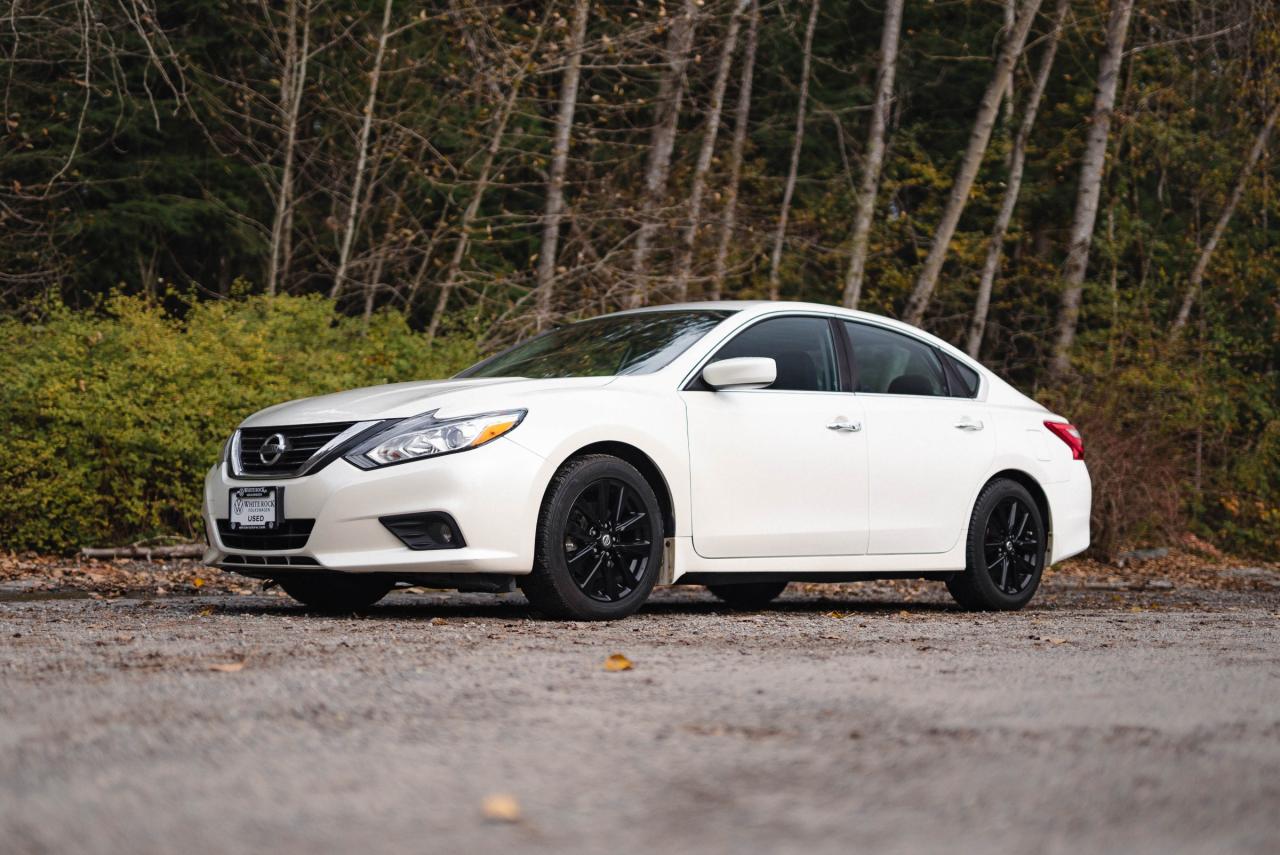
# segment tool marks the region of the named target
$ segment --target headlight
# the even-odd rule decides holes
[[[437,419],[434,412],[402,421],[355,448],[345,456],[346,460],[359,468],[367,469],[468,450],[485,444],[513,430],[525,416],[527,410],[513,410],[447,419]]]

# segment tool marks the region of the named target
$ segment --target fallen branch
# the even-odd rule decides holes
[[[107,548],[81,547],[80,554],[84,557],[101,559],[124,558],[197,558],[202,556],[206,549],[206,545],[195,543],[164,546],[134,546]]]

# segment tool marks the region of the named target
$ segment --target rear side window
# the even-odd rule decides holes
[[[839,392],[839,379],[834,343],[829,322],[824,318],[804,316],[768,319],[749,327],[724,345],[713,357],[712,362],[738,357],[766,357],[775,360],[778,379],[767,388],[774,390]]]
[[[980,384],[979,375],[975,370],[948,354],[941,353],[946,368],[952,397],[973,398],[977,396]]]
[[[854,391],[863,393],[929,396],[948,396],[948,388],[941,361],[933,348],[909,336],[871,325],[846,321],[845,328],[853,350]]]

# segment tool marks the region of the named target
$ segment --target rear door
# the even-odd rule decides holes
[[[837,347],[834,323],[825,316],[797,315],[767,318],[744,329],[722,347],[710,361],[735,357],[769,357],[777,363],[777,381],[765,389],[713,391],[696,380],[681,394],[687,409],[694,550],[708,558],[852,555],[865,553],[867,537],[867,447],[861,431],[862,416],[857,396],[843,390],[841,362],[845,352]]]
[[[953,366],[944,368],[944,357],[930,343],[869,322],[841,321],[851,349],[854,386],[863,409],[869,465],[869,554],[921,554],[946,552],[954,546],[967,527],[973,496],[995,456],[995,431],[983,405],[969,395],[977,392],[976,380],[970,389]]]

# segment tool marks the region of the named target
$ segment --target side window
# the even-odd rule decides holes
[[[749,327],[729,341],[716,353],[711,361],[743,357],[765,357],[774,359],[777,369],[777,379],[768,389],[777,390],[836,392],[840,386],[834,343],[829,323],[824,317],[794,316],[766,320]]]
[[[845,328],[853,349],[853,364],[854,386],[856,392],[932,396],[947,396],[948,389],[940,360],[933,348],[908,336],[875,326],[853,322],[845,322]]]
[[[977,396],[980,384],[978,372],[948,354],[943,353],[942,357],[946,365],[951,393],[953,397],[973,398]]]

